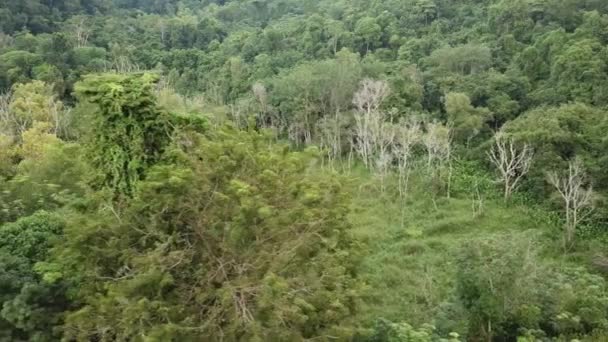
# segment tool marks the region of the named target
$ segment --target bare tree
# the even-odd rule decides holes
[[[372,168],[376,157],[386,142],[386,136],[387,117],[386,113],[380,110],[380,106],[389,94],[390,90],[388,84],[384,81],[378,81],[369,79],[365,79],[361,83],[360,89],[354,95],[353,103],[356,107],[355,116],[356,129],[355,148],[363,161],[366,167]]]
[[[341,139],[342,125],[339,116],[325,116],[319,120],[317,127],[317,131],[320,142],[320,147],[326,151],[329,164],[333,166],[333,161],[340,157],[342,154],[342,146]]]
[[[488,154],[490,160],[500,173],[500,180],[503,184],[504,188],[504,200],[507,201],[511,196],[514,190],[516,190],[521,180],[528,172],[533,161],[533,150],[526,144],[518,148],[512,139],[506,137],[504,133],[500,132],[495,135],[495,143]]]
[[[472,206],[473,218],[477,218],[482,216],[483,215],[484,205],[484,198],[483,198],[479,189],[479,185],[476,181],[475,186],[475,192],[473,193],[472,200]]]
[[[422,128],[420,122],[413,120],[409,120],[401,123],[396,129],[396,134],[395,143],[393,146],[393,152],[397,161],[398,173],[398,185],[400,197],[404,200],[407,194],[410,170],[411,168],[411,159],[415,145],[421,141],[422,137]]]
[[[425,124],[425,133],[422,138],[422,140],[427,152],[427,166],[431,169],[435,163],[442,164],[450,158],[451,154],[451,131],[449,127],[441,124],[441,123],[434,121]]]
[[[259,106],[258,114],[257,119],[261,126],[267,128],[274,128],[280,130],[281,122],[280,118],[274,115],[269,104],[268,93],[266,88],[262,83],[256,82],[252,87],[252,92]]]
[[[0,94],[0,133],[5,134],[13,135],[12,129],[10,129],[12,126],[11,122],[12,118],[10,114],[10,105],[12,96],[11,92],[6,92],[8,93]]]
[[[425,132],[421,139],[427,153],[427,167],[430,173],[437,182],[436,185],[446,182],[447,186],[446,196],[450,197],[452,170],[452,128],[448,125],[444,125],[436,121],[425,123],[424,128]],[[447,170],[447,179],[443,180],[443,171]]]
[[[593,206],[593,191],[591,186],[586,186],[587,181],[586,176],[580,161],[577,160],[569,163],[568,172],[560,175],[556,172],[552,172],[548,173],[548,182],[555,187],[563,202],[565,211],[566,219],[564,227],[564,247],[566,251],[573,247],[577,226],[592,212]]]
[[[105,63],[105,72],[108,72],[120,74],[125,74],[137,72],[141,70],[138,64],[131,62],[130,58],[126,56],[119,56],[113,59],[112,63]]]
[[[243,108],[240,106],[234,104],[230,104],[229,106],[230,110],[229,114],[233,124],[235,124],[237,128],[241,129],[246,127],[248,123],[247,122],[247,118],[245,113],[243,113]]]
[[[11,108],[11,104],[14,99],[12,91],[10,91],[4,94],[0,94],[0,133],[15,139],[19,140],[23,133],[31,127],[32,121],[32,115],[16,115],[14,111]]]
[[[12,44],[13,46],[14,39],[13,37],[9,35],[2,32],[0,32],[0,49],[3,49],[11,46]]]
[[[70,135],[69,128],[71,124],[71,110],[64,108],[63,103],[59,101],[53,96],[47,100],[46,106],[48,110],[49,118],[52,124],[53,132],[56,136],[68,137]]]
[[[312,136],[311,131],[309,127],[307,116],[304,116],[304,120],[300,121],[294,121],[287,127],[288,139],[293,142],[298,146],[304,144],[302,145],[307,145],[312,143]]]
[[[375,174],[380,178],[381,192],[384,192],[385,188],[385,180],[388,175],[393,159],[391,151],[395,140],[395,131],[391,124],[383,124],[381,132],[380,130],[377,145],[377,151],[373,166]]]
[[[256,82],[252,87],[252,91],[254,95],[254,96],[260,105],[260,108],[263,113],[267,112],[268,100],[268,96],[266,88],[262,83]]]
[[[360,88],[354,95],[353,103],[359,111],[368,112],[378,112],[382,103],[390,93],[390,89],[388,83],[385,81],[380,80],[364,79],[361,83]]]
[[[135,51],[135,47],[132,45],[122,45],[115,43],[110,43],[110,62],[106,62],[105,69],[106,72],[112,72],[122,74],[137,72],[141,70],[140,66],[132,61],[131,58]]]
[[[158,23],[159,30],[161,43],[165,44],[165,41],[167,33],[167,26],[166,21],[161,19]]]
[[[74,32],[73,32],[75,39],[76,43],[76,47],[79,48],[86,46],[88,43],[89,38],[90,34],[90,30],[89,25],[85,22],[85,18],[80,18],[80,20],[75,23],[74,26]]]

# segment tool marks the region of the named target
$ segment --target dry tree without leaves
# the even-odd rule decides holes
[[[76,43],[77,48],[85,47],[88,43],[91,31],[88,23],[86,23],[84,17],[77,22],[75,24],[73,28],[73,33]]]
[[[11,91],[0,95],[0,133],[7,135],[12,135],[13,132],[9,129],[11,125],[9,123],[12,119],[10,112],[10,106],[12,95]]]
[[[506,202],[511,196],[514,190],[516,190],[521,180],[528,172],[533,161],[533,150],[529,145],[525,144],[520,148],[514,143],[513,139],[508,138],[504,133],[500,132],[495,135],[495,143],[488,154],[490,160],[500,173],[500,180],[504,186],[504,198]]]
[[[353,103],[356,107],[354,118],[356,125],[355,129],[356,136],[355,149],[360,156],[366,167],[370,168],[374,167],[374,160],[386,144],[387,138],[390,128],[386,120],[386,113],[379,109],[382,103],[390,93],[390,89],[387,82],[366,79],[361,82],[360,88],[354,95]]]
[[[447,164],[448,173],[447,178],[447,191],[446,196],[450,199],[450,193],[452,173],[452,128],[448,125],[444,125],[436,121],[425,123],[425,133],[422,137],[422,142],[425,147],[427,154],[427,166],[430,172],[434,175],[433,178],[438,177],[438,179],[442,178],[441,174]]]
[[[556,172],[551,172],[547,174],[548,181],[557,191],[563,201],[566,218],[564,229],[564,249],[567,251],[573,246],[577,227],[593,210],[593,190],[591,186],[586,187],[587,177],[579,160],[569,162],[567,174],[560,174]]]
[[[395,143],[393,146],[393,152],[397,161],[399,179],[399,193],[401,198],[405,199],[408,189],[409,175],[411,167],[411,160],[414,148],[422,139],[423,134],[421,122],[411,119],[400,123],[396,128],[396,134]]]
[[[422,140],[427,152],[427,165],[430,169],[434,163],[437,162],[441,164],[449,159],[451,146],[451,131],[449,127],[435,121],[426,124],[425,127],[426,133],[423,135]]]

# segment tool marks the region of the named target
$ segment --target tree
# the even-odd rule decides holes
[[[374,47],[374,42],[378,41],[381,35],[382,31],[381,27],[378,24],[376,19],[371,17],[364,17],[359,20],[356,24],[354,32],[356,36],[360,38],[365,47],[364,52],[370,52],[370,47]]]
[[[467,95],[462,93],[447,93],[445,100],[445,108],[448,115],[448,119],[454,130],[454,136],[457,141],[466,143],[466,147],[470,145],[471,140],[480,134],[490,113],[486,108],[476,108],[472,106],[471,101]]]
[[[150,74],[121,75],[115,74],[90,75],[76,85],[76,93],[81,101],[96,105],[96,112],[92,114],[90,130],[87,135],[89,153],[91,165],[98,169],[99,173],[96,185],[110,188],[116,196],[124,195],[129,197],[133,194],[135,183],[143,178],[147,168],[158,161],[170,139],[171,131],[167,115],[156,106],[153,87],[158,78]]]
[[[566,252],[573,247],[575,241],[576,231],[579,225],[591,212],[593,208],[593,191],[592,187],[587,185],[587,181],[586,176],[580,161],[576,160],[569,162],[567,175],[561,175],[556,172],[549,172],[547,178],[549,183],[556,189],[562,200],[564,207],[565,215],[564,236],[563,241]]]
[[[540,317],[534,312],[541,312],[542,283],[545,272],[539,262],[539,249],[532,238],[525,236],[502,235],[479,241],[475,244],[468,244],[463,247],[462,253],[458,259],[458,271],[456,275],[456,296],[468,313],[469,335],[477,338],[481,341],[493,341],[502,337],[509,339],[509,334],[514,340],[524,328],[534,329]],[[516,328],[511,331],[512,326]],[[524,316],[529,312],[528,317]]]
[[[361,67],[358,56],[346,50],[340,50],[335,58],[303,64],[282,73],[272,82],[270,96],[274,108],[278,110],[282,120],[288,127],[288,134],[291,140],[297,143],[305,142],[310,144],[315,136],[315,128],[319,128],[319,120],[326,116],[334,116],[332,122],[338,122],[344,120],[339,118],[343,112],[351,108],[353,95],[357,88],[360,79]]]
[[[380,109],[382,103],[390,93],[390,89],[388,85],[385,81],[378,81],[370,79],[366,79],[361,82],[360,89],[354,94],[353,103],[356,107],[355,112],[355,149],[367,168],[373,168],[376,161],[381,151],[386,151],[387,142],[390,145],[392,139],[386,139],[388,134],[390,135],[386,119],[386,113]],[[386,158],[385,153],[381,157]]]
[[[344,151],[343,141],[348,141],[348,137],[344,137],[342,136],[348,134],[348,123],[345,117],[337,115],[332,116],[328,115],[323,117],[318,121],[316,130],[318,138],[319,147],[325,150],[327,155],[327,160],[332,167],[333,162],[337,160],[343,156],[343,149]]]
[[[41,81],[34,81],[24,84],[17,84],[14,86],[11,94],[8,109],[4,114],[0,115],[0,127],[8,134],[19,140],[24,132],[33,127],[36,122],[43,124],[48,125],[48,131],[56,135],[59,133],[67,134],[69,124],[68,117],[63,107],[63,103],[55,96],[52,86]]]
[[[608,91],[608,83],[604,77],[608,68],[608,64],[603,57],[608,53],[603,44],[597,40],[593,39],[582,39],[574,42],[563,49],[560,54],[554,58],[551,71],[551,80],[558,93],[560,103],[571,101],[579,101],[585,103],[597,105],[606,105],[605,95]]]
[[[71,304],[66,295],[64,284],[46,282],[36,270],[37,263],[46,261],[53,242],[62,234],[63,222],[58,216],[45,212],[39,212],[31,216],[23,217],[16,222],[0,226],[0,296],[0,339],[10,341],[51,341],[59,339],[57,328],[62,324],[63,313]]]
[[[451,135],[450,128],[436,121],[428,122],[424,125],[425,131],[422,140],[427,152],[427,167],[430,169],[436,163],[442,164],[450,158],[451,142]]]
[[[270,110],[269,103],[268,95],[266,87],[258,82],[253,84],[252,88],[252,92],[254,97],[257,102],[259,108],[258,117],[258,124],[264,127],[276,128],[279,129],[280,127],[280,123],[275,116],[273,116]]]
[[[6,93],[0,94],[0,124],[1,134],[8,137],[12,138],[13,134],[10,122],[13,121],[10,106],[12,95],[10,91]]]
[[[605,145],[603,137],[608,123],[605,119],[605,112],[598,108],[578,103],[574,103],[557,107],[544,107],[533,109],[505,125],[504,130],[515,141],[527,144],[534,150],[534,164],[543,166],[538,168],[532,168],[527,176],[526,187],[530,195],[545,195],[540,197],[550,196],[546,180],[546,170],[558,170],[567,167],[568,161],[578,156],[583,164],[585,170],[592,179],[597,190],[604,189],[608,186],[608,176],[605,171],[608,161],[604,156]]]
[[[13,50],[0,55],[0,88],[5,89],[16,83],[29,81],[32,77],[32,71],[35,66],[41,63],[42,59],[40,55],[26,51],[17,50]]]
[[[76,48],[81,48],[87,46],[88,44],[91,33],[91,24],[87,17],[83,16],[74,16],[68,21],[66,29],[70,35],[73,42]]]
[[[396,128],[396,135],[395,142],[393,146],[393,152],[397,161],[398,172],[399,176],[399,193],[401,198],[405,199],[408,189],[409,175],[412,165],[411,166],[414,147],[422,140],[423,133],[421,123],[414,119],[409,119],[398,124]]]
[[[415,4],[415,10],[420,17],[424,18],[425,25],[427,25],[431,22],[437,18],[438,13],[438,9],[435,1],[431,0],[417,0]]]
[[[79,145],[72,143],[65,143],[49,132],[45,124],[37,123],[34,127],[23,133],[21,144],[15,145],[11,143],[6,151],[0,152],[0,158],[7,158],[8,164],[2,164],[2,167],[7,168],[6,174],[7,178],[0,180],[0,222],[11,222],[21,217],[30,215],[39,210],[55,210],[82,197],[86,191],[82,180],[91,173],[81,158],[82,150]]]
[[[447,177],[447,197],[450,197],[451,188],[452,166],[452,131],[451,127],[442,124],[436,121],[425,123],[424,127],[425,131],[422,137],[422,142],[425,147],[427,154],[427,167],[432,175],[432,180],[443,182],[442,175],[447,163],[448,174]]]
[[[484,70],[492,65],[492,57],[490,49],[486,46],[473,44],[467,44],[454,47],[446,47],[435,50],[428,59],[433,65],[437,66],[439,70],[444,72],[447,71],[464,75],[474,74]]]
[[[315,151],[290,152],[285,146],[277,145],[272,137],[255,132],[225,127],[200,134],[181,128],[167,152],[165,162],[153,166],[139,183],[127,208],[118,217],[101,207],[95,217],[85,216],[73,222],[67,230],[65,242],[56,262],[76,267],[70,272],[81,287],[83,307],[68,314],[65,339],[81,340],[113,338],[120,340],[144,339],[196,341],[201,339],[216,340],[281,341],[333,338],[348,340],[355,332],[351,319],[357,308],[358,284],[356,273],[357,252],[349,233],[347,192],[342,191],[342,180],[330,171],[311,168],[316,158]]]
[[[514,190],[516,190],[521,180],[529,172],[533,159],[533,151],[526,143],[520,148],[514,143],[513,139],[506,136],[504,132],[500,132],[495,135],[495,142],[492,148],[488,154],[490,160],[500,174],[500,180],[503,184],[504,188],[504,200],[508,201]]]

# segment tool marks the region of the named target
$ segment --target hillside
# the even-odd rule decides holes
[[[79,0],[0,0],[0,341],[188,341],[527,342],[608,340],[608,207],[605,200],[608,193],[608,2],[601,0]]]

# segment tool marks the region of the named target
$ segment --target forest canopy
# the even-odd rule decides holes
[[[608,117],[608,2],[603,0],[115,0],[0,0],[0,341],[255,341],[472,342],[601,341],[608,339],[608,214],[607,139]]]

